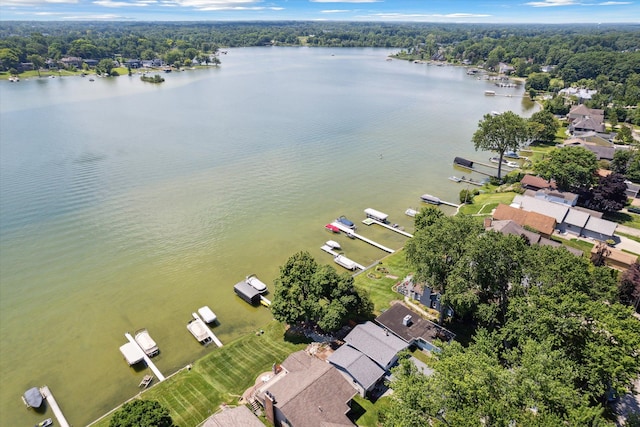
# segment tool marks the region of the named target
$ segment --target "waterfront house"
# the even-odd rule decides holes
[[[618,250],[614,248],[608,248],[604,254],[605,261],[605,265],[611,268],[622,271],[626,271],[632,264],[638,260],[637,256]],[[594,246],[591,250],[592,255],[598,251],[598,246],[594,244]]]
[[[374,362],[385,371],[389,370],[391,366],[395,364],[398,358],[398,353],[408,347],[407,343],[388,331],[384,329],[372,322],[368,321],[363,324],[357,325],[344,339],[345,343],[361,352]]]
[[[356,391],[334,366],[310,355],[303,351],[299,351],[292,354],[283,361],[278,372],[256,391],[256,397],[264,408],[266,418],[273,426],[306,427],[330,426],[335,427],[354,425],[346,415],[350,410],[351,399],[356,395]]]
[[[497,220],[490,218],[486,218],[484,225],[485,229],[495,231],[507,235],[514,235],[526,238],[530,245],[535,245],[556,247],[563,247],[576,256],[583,256],[583,251],[568,246],[564,246],[560,243],[544,237],[537,233],[528,230],[511,220]]]
[[[503,204],[499,204],[494,211],[492,215],[493,219],[505,221],[510,220],[523,227],[528,227],[534,230],[544,237],[549,238],[556,228],[557,223],[556,218],[536,212],[528,211]]]
[[[528,189],[536,191],[543,189],[556,189],[556,184],[554,180],[549,181],[541,177],[528,174],[521,179],[520,183],[523,189]]]
[[[564,191],[545,189],[541,189],[536,191],[530,190],[526,190],[524,194],[532,197],[557,203],[564,204],[568,206],[576,206],[579,196],[574,193]]]
[[[361,396],[366,396],[385,375],[386,371],[379,366],[364,354],[347,344],[343,344],[328,359],[329,363],[336,367],[341,374],[348,380]]]

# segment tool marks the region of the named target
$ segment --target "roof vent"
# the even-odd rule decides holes
[[[412,317],[411,315],[407,315],[405,316],[404,317],[402,323],[405,326],[410,326]]]

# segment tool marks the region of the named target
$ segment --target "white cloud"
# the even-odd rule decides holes
[[[110,14],[86,14],[88,15],[83,15],[69,16],[63,17],[63,19],[70,20],[123,20],[130,19],[120,15]]]
[[[319,3],[373,3],[380,2],[383,0],[309,0],[310,2]]]
[[[451,19],[478,18],[490,17],[493,15],[487,14],[457,13],[445,14],[416,14],[394,13],[391,12],[387,13],[383,13],[373,14],[369,16],[379,18],[385,19],[402,20],[412,21],[413,20],[422,20],[438,18]]]
[[[104,7],[112,8],[131,7],[147,7],[149,4],[145,2],[130,2],[124,1],[102,0],[97,0],[92,3]]]
[[[632,2],[614,1],[608,1],[600,3],[596,4],[599,6],[603,6],[622,5],[626,5],[633,4]]]
[[[256,11],[269,10],[276,11],[283,10],[283,7],[261,6],[256,5],[262,3],[262,0],[172,0],[170,1],[163,1],[161,6],[168,7],[172,7],[176,6],[193,8],[202,11]]]
[[[341,13],[352,12],[349,10],[344,10],[335,9],[331,10],[323,10],[319,12],[321,13]]]
[[[546,7],[569,6],[578,5],[581,3],[574,0],[545,0],[541,1],[537,1],[525,3],[526,5],[534,7]]]
[[[30,7],[51,4],[77,4],[79,0],[2,0],[0,7],[4,8],[7,7]]]

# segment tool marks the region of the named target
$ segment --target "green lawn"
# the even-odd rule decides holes
[[[358,426],[365,427],[379,427],[379,414],[390,406],[390,397],[383,397],[379,399],[374,403],[369,400],[365,399],[358,395],[356,395],[352,402],[352,412],[356,419],[355,421]]]
[[[460,212],[467,215],[490,215],[492,210],[500,203],[506,204],[510,204],[516,194],[515,192],[506,192],[502,193],[483,193],[476,196],[474,198],[473,204],[464,205],[460,208]]]
[[[602,218],[633,228],[640,229],[640,215],[626,212],[614,212],[612,213],[606,213]]]
[[[392,254],[381,260],[376,269],[359,274],[355,279],[356,286],[367,291],[374,304],[376,313],[379,313],[389,307],[392,300],[401,299],[400,295],[392,290],[392,286],[399,281],[400,281],[413,270],[407,264],[404,251],[400,250]],[[368,272],[375,276],[375,278],[369,277]],[[383,268],[389,272],[379,272]]]
[[[577,238],[566,239],[555,236],[552,236],[551,239],[560,243],[566,246],[574,248],[583,251],[585,256],[589,257],[594,244],[583,240],[575,239]]]
[[[236,403],[244,391],[253,384],[259,373],[271,370],[273,362],[282,362],[290,353],[304,348],[307,344],[294,344],[286,339],[284,326],[274,320],[264,328],[264,334],[251,334],[240,338],[218,349],[214,349],[210,354],[194,363],[192,369],[182,371],[144,392],[141,397],[150,400],[156,400],[169,409],[174,422],[181,427],[196,426],[210,415],[216,412],[222,403]],[[109,426],[109,416],[94,425],[100,427]]]

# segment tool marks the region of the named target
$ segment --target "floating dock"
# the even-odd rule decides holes
[[[192,315],[196,322],[201,322],[208,335],[212,340],[218,347],[222,347],[223,345],[222,343],[210,329],[199,316],[195,311]]]
[[[70,427],[70,426],[63,414],[53,395],[48,387],[49,386],[43,386],[40,390],[40,392],[45,399],[46,399],[54,414],[60,427]]]
[[[389,253],[393,253],[396,252],[392,249],[387,247],[367,238],[356,233],[351,229],[338,222],[334,222],[330,224],[344,232],[349,236],[359,239]]]
[[[401,230],[397,227],[393,227],[393,226],[386,223],[381,222],[372,218],[368,218],[362,222],[366,224],[366,225],[375,224],[379,225],[383,227],[398,233],[410,238],[414,236],[413,235],[403,230]]]
[[[420,197],[423,202],[435,205],[438,205],[442,204],[458,208],[460,207],[460,205],[445,201],[435,196],[428,194],[424,194]]]
[[[131,335],[127,332],[125,335],[129,342],[137,346],[142,352],[144,356],[143,358],[148,367],[152,370],[160,382],[164,381],[165,379],[164,375],[163,375],[151,360],[150,358],[139,345]]]

